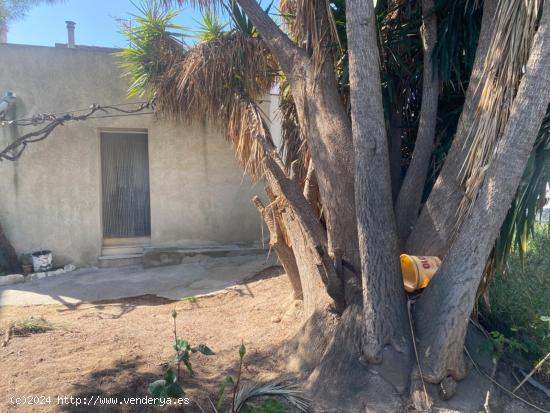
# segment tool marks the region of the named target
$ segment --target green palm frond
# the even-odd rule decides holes
[[[146,96],[148,100],[154,99],[155,88],[165,71],[184,56],[188,48],[183,39],[188,31],[184,27],[173,24],[172,20],[178,15],[178,11],[164,11],[156,0],[148,0],[136,6],[141,14],[133,16],[137,26],[123,29],[122,34],[128,39],[129,47],[114,54],[122,59],[120,64],[125,70],[125,75],[132,79],[128,94],[132,96]]]
[[[232,20],[234,29],[246,34],[250,36],[257,36],[257,32],[252,22],[236,2],[231,2],[231,6],[227,5],[223,5],[226,11]]]
[[[198,30],[193,31],[193,37],[202,42],[207,42],[215,39],[219,37],[226,32],[227,23],[223,23],[220,21],[218,13],[215,10],[211,9],[210,10],[204,11],[201,16],[201,20],[196,21],[199,27]]]
[[[547,188],[550,183],[550,110],[546,116],[525,170],[514,200],[495,244],[494,259],[494,270],[498,272],[504,272],[511,253],[515,248],[518,252],[522,263],[527,250],[528,240],[533,235],[536,221],[537,214],[544,206],[547,200],[546,195]]]

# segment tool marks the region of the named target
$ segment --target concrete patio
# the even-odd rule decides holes
[[[268,256],[265,252],[260,254],[226,257],[202,257],[198,260],[178,265],[146,269],[140,266],[116,268],[85,268],[60,276],[0,287],[0,306],[22,306],[52,304],[62,304],[70,306],[80,303],[150,295],[176,300],[214,292],[242,282],[269,267],[277,264],[274,254]]]

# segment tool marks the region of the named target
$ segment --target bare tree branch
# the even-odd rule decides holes
[[[0,161],[4,160],[15,161],[19,159],[27,147],[28,144],[38,142],[44,140],[59,126],[63,126],[65,122],[74,121],[84,121],[88,119],[94,114],[99,111],[108,113],[108,109],[126,114],[131,114],[140,112],[149,107],[149,103],[143,103],[136,109],[125,110],[114,106],[103,106],[95,104],[91,106],[89,111],[82,115],[75,115],[71,113],[67,113],[59,117],[53,114],[44,114],[33,117],[31,121],[25,121],[24,125],[35,124],[40,124],[49,121],[50,123],[41,129],[23,135],[16,139],[0,152]]]

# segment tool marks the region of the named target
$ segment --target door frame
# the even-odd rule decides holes
[[[101,137],[102,133],[119,133],[142,134],[147,135],[148,143],[148,159],[149,163],[147,166],[149,174],[149,190],[151,193],[150,165],[151,161],[150,157],[149,132],[148,128],[129,128],[107,127],[97,128],[97,136],[98,172],[98,190],[99,194],[98,198],[99,202],[98,206],[100,242],[100,251],[103,247],[110,246],[119,246],[123,245],[128,246],[147,246],[151,244],[151,235],[142,237],[118,238],[107,238],[104,236],[103,223],[103,174],[101,150]],[[150,202],[151,226],[151,234],[152,232],[152,212],[151,210],[152,202]]]

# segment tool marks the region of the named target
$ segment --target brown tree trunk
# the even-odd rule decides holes
[[[6,269],[0,267],[0,271],[4,270],[10,272],[14,273],[19,271],[20,267],[17,255],[15,250],[6,235],[1,224],[0,225],[0,254],[4,255],[6,263]]]
[[[377,44],[377,35],[373,4],[371,0],[347,1],[346,10],[353,134],[353,141],[355,152],[355,193],[363,288],[363,323],[365,327],[363,335],[362,352],[369,362],[381,362],[381,356],[385,346],[389,344],[406,353],[408,346],[406,323],[406,303],[399,263],[396,228],[392,200],[388,150],[382,100],[380,77],[380,66]]]
[[[460,117],[454,140],[445,162],[428,199],[422,210],[406,243],[406,252],[414,254],[443,256],[449,249],[452,233],[457,218],[456,213],[464,194],[460,181],[460,170],[468,152],[468,148],[465,144],[468,132],[468,128],[476,112],[483,87],[482,71],[493,32],[492,28],[497,2],[496,0],[485,0],[484,5],[482,23],[478,46],[462,113]]]
[[[280,222],[282,218],[277,210],[273,207],[266,209],[259,197],[253,197],[253,202],[260,213],[270,233],[270,246],[274,249],[289,280],[293,291],[293,299],[303,300],[303,295],[299,272],[294,255],[291,248],[286,244]]]
[[[423,45],[423,76],[422,103],[417,136],[411,162],[401,187],[395,208],[398,233],[398,238],[404,245],[417,219],[420,209],[423,190],[429,168],[429,163],[433,150],[435,135],[438,108],[439,86],[438,75],[433,66],[432,56],[437,40],[437,20],[433,0],[422,0],[421,4],[423,24],[421,30]]]
[[[550,101],[550,6],[550,2],[545,2],[539,29],[535,36],[525,74],[522,79],[503,134],[497,145],[495,156],[488,169],[484,181],[474,205],[472,215],[467,218],[443,263],[436,277],[417,302],[415,314],[422,368],[425,378],[431,382],[438,383],[449,375],[456,379],[464,378],[463,348],[467,324],[484,268],[497,236],[515,194]]]
[[[318,61],[307,54],[306,51],[294,45],[254,0],[237,0],[255,25],[286,75],[291,86],[301,128],[307,137],[315,170],[327,228],[328,252],[333,258],[336,251],[341,252],[343,258],[355,269],[359,268],[359,259],[357,234],[349,229],[356,227],[353,168],[353,152],[351,136],[351,123],[339,95],[332,57],[324,44],[321,46],[324,56]],[[319,41],[328,44],[327,36],[329,25],[324,2],[316,2],[317,13],[323,21],[319,23],[321,27],[322,37]]]

